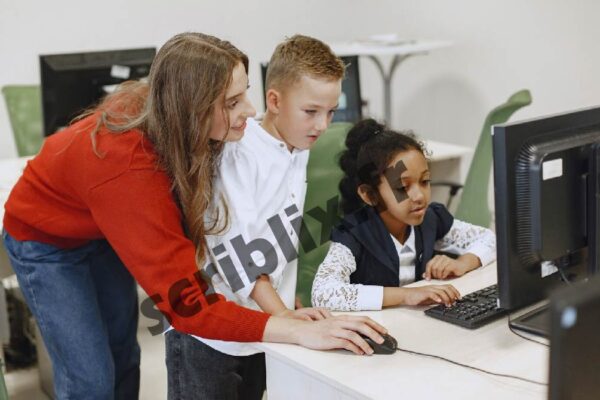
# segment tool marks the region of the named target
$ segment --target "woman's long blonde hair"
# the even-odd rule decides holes
[[[205,235],[216,232],[222,224],[218,216],[206,227],[204,216],[213,198],[213,180],[223,143],[213,141],[209,137],[215,107],[223,107],[224,94],[231,82],[234,67],[241,62],[248,72],[248,57],[230,43],[209,35],[198,33],[182,33],[171,38],[158,52],[152,64],[147,83],[135,82],[122,85],[116,92],[108,96],[92,111],[99,114],[96,128],[91,133],[95,152],[97,131],[103,126],[116,134],[138,127],[153,144],[159,160],[159,167],[163,168],[172,181],[172,190],[184,216],[184,225],[189,237],[196,246],[196,261],[200,267],[204,264],[206,247]],[[223,115],[229,127],[226,110],[222,109]]]

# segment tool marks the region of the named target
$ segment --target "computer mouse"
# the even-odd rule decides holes
[[[377,343],[367,336],[361,334],[361,336],[369,345],[373,350],[375,354],[392,354],[396,351],[397,347],[397,340],[392,336],[388,334],[381,334],[385,341],[380,344]]]

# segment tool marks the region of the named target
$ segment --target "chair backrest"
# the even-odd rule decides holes
[[[532,103],[531,95],[528,90],[521,90],[510,96],[506,102],[493,109],[488,115],[485,120],[462,192],[460,202],[454,216],[458,219],[481,226],[489,227],[491,222],[491,212],[488,205],[488,194],[492,160],[492,149],[491,126],[497,124],[504,123],[519,109]]]
[[[37,154],[43,142],[42,127],[41,93],[39,85],[7,85],[2,88],[2,92],[5,100],[17,150],[19,156],[24,156]]]
[[[303,226],[301,232],[298,266],[297,293],[305,306],[311,305],[310,296],[314,276],[318,267],[325,257],[328,250],[329,235],[332,227],[338,220],[331,215],[340,216],[338,184],[344,175],[338,164],[339,155],[345,147],[346,134],[353,124],[339,122],[331,124],[327,131],[319,138],[311,150],[307,170],[307,191],[305,199]]]

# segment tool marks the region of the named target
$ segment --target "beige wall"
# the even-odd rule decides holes
[[[397,70],[393,82],[393,126],[411,129],[426,137],[473,146],[486,112],[519,88],[530,88],[534,101],[532,106],[519,112],[515,118],[533,117],[600,103],[600,82],[595,71],[600,71],[600,25],[596,22],[600,11],[600,1],[582,0],[576,2],[539,0],[368,0],[237,0],[108,0],[92,2],[57,0],[46,2],[27,0],[0,0],[0,86],[12,83],[39,83],[38,54],[160,45],[174,33],[189,30],[202,31],[228,39],[248,53],[251,59],[251,96],[258,109],[262,107],[258,62],[268,59],[273,48],[284,36],[299,33],[309,34],[330,42],[364,37],[374,34],[395,32],[406,38],[439,39],[454,41],[454,46],[409,60]],[[382,117],[381,83],[372,64],[367,59],[361,60],[363,97],[369,102],[373,116]],[[0,99],[0,157],[14,156],[15,152],[4,104]]]

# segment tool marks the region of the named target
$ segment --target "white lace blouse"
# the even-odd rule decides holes
[[[350,249],[340,243],[332,242],[326,257],[319,267],[313,283],[312,294],[312,304],[316,307],[324,307],[334,310],[342,311],[359,310],[381,310],[383,301],[383,286],[355,284],[350,284],[350,276],[356,269],[356,261]],[[496,243],[495,234],[490,230],[455,219],[451,228],[446,235],[435,243],[435,250],[461,255],[469,253],[479,257],[482,267],[496,260]],[[411,283],[415,280],[415,267],[416,253],[414,243],[414,228],[409,235],[403,246],[393,237],[400,261],[399,271],[400,285]]]

